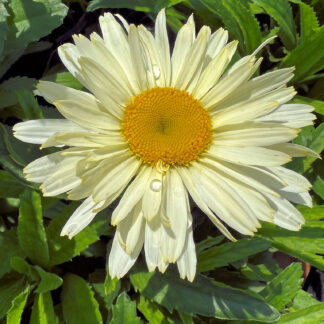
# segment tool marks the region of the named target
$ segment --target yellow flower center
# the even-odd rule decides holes
[[[191,162],[198,159],[199,155],[207,148],[212,139],[211,122],[209,114],[201,105],[199,101],[195,99],[185,91],[167,87],[161,88],[157,87],[148,90],[136,96],[126,108],[122,122],[122,127],[123,133],[126,138],[133,153],[140,157],[142,161],[155,166],[160,161],[165,165],[187,165]]]

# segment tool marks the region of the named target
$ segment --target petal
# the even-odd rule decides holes
[[[273,166],[278,166],[286,163],[292,160],[291,159],[290,156],[284,153],[277,151],[261,147],[244,147],[216,146],[212,145],[209,149],[207,156],[209,155],[213,158],[220,159],[237,164],[248,165]]]
[[[193,234],[192,227],[190,227],[187,232],[185,247],[180,257],[177,262],[177,265],[180,275],[181,278],[185,280],[186,276],[191,283],[194,279],[196,272],[197,259],[196,255],[195,246],[193,238]]]
[[[168,36],[166,26],[166,22],[165,11],[163,8],[158,14],[156,19],[155,26],[155,41],[158,54],[159,52],[161,70],[163,74],[164,78],[164,86],[169,86],[170,84],[171,72],[170,49]]]
[[[112,279],[113,278],[117,277],[118,279],[124,276],[134,264],[142,248],[144,239],[144,231],[142,230],[139,236],[139,240],[138,240],[134,250],[131,254],[128,254],[122,247],[119,242],[117,232],[114,237],[112,247],[109,255],[108,264],[109,273]]]
[[[223,28],[219,28],[218,30],[211,35],[206,54],[205,63],[205,65],[215,58],[218,53],[223,49],[226,44],[228,40],[228,31],[224,30]]]
[[[213,145],[220,146],[266,146],[279,143],[283,143],[289,141],[293,139],[297,136],[299,131],[293,128],[290,128],[273,123],[251,122],[244,122],[239,124],[231,125],[220,127],[215,130],[216,133],[213,136]]]
[[[82,127],[69,120],[63,119],[40,119],[38,120],[31,120],[15,124],[13,128],[14,133],[13,135],[20,140],[28,143],[37,144],[42,144],[48,140],[52,136],[58,133],[67,132],[74,132],[87,131]]]
[[[280,151],[285,153],[291,156],[292,157],[298,157],[313,156],[317,158],[321,157],[317,154],[317,153],[306,147],[297,144],[289,143],[279,143],[281,144],[277,144],[269,146],[268,148]]]
[[[61,232],[60,236],[68,236],[70,239],[76,235],[84,229],[93,219],[97,214],[93,210],[97,208],[103,204],[103,202],[97,203],[94,202],[91,196],[90,196],[77,208],[64,226]]]
[[[112,213],[112,217],[111,221],[112,225],[116,225],[122,221],[129,214],[136,204],[140,201],[143,196],[145,191],[148,186],[148,181],[150,177],[151,173],[151,168],[144,165],[141,170],[130,185],[129,185],[127,189],[123,195],[119,203]]]

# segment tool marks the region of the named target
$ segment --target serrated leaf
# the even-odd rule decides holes
[[[10,271],[11,267],[10,264],[10,260],[12,256],[24,256],[24,253],[20,246],[17,237],[16,227],[12,229],[2,233],[0,233],[0,258],[1,262],[0,263],[0,278],[6,273]]]
[[[85,280],[78,276],[73,274],[69,274],[64,277],[63,289],[61,298],[62,298],[63,313],[66,324],[101,324],[103,323],[101,315],[99,311],[99,307],[98,303],[94,297],[94,294],[92,290]]]
[[[279,313],[271,306],[267,304],[262,300],[257,298],[249,292],[229,287],[214,281],[210,278],[198,274],[192,283],[179,278],[178,274],[172,271],[168,271],[164,274],[157,272],[153,273],[149,273],[143,270],[138,270],[130,275],[130,279],[133,287],[145,297],[167,308],[169,312],[176,310],[190,314],[207,316],[222,319],[242,319],[257,320],[265,322],[272,322],[279,318]]]
[[[255,48],[260,45],[261,41],[261,34],[258,22],[257,21],[252,13],[241,1],[237,0],[221,0],[217,1],[209,0],[203,0],[199,2],[207,7],[211,13],[215,14],[222,19],[226,28],[230,33],[233,39],[239,40],[239,48],[242,55],[251,54]],[[193,0],[192,3],[194,7],[197,1]]]
[[[295,75],[292,81],[300,82],[304,79],[310,76],[323,69],[324,65],[324,26],[312,32],[311,35],[293,50],[282,60],[281,67],[285,67],[296,66]]]
[[[246,238],[240,240],[236,242],[229,242],[218,246],[212,247],[198,254],[198,259],[197,268],[199,272],[207,271],[212,270],[215,268],[224,266],[229,264],[229,263],[237,261],[265,250],[269,248],[271,244],[267,240],[256,238]]]
[[[324,261],[323,257],[317,254],[324,254],[324,239],[323,235],[324,227],[324,222],[318,221],[312,221],[307,223],[300,229],[302,230],[296,232],[283,229],[269,223],[264,223],[261,229],[259,229],[258,234],[265,238],[269,239],[274,247],[290,255],[306,262],[308,262],[320,269],[324,270]]]
[[[162,312],[157,304],[147,299],[141,295],[140,295],[138,300],[137,307],[140,311],[145,317],[149,323],[160,324],[173,324],[174,322],[173,320],[169,318]]]
[[[313,99],[309,97],[300,96],[297,96],[292,100],[296,103],[307,104],[312,106],[315,108],[315,112],[319,114],[324,115],[324,101]]]
[[[107,309],[110,309],[114,300],[117,296],[121,288],[121,283],[119,279],[117,278],[112,279],[110,276],[108,270],[107,272],[104,284],[105,298],[105,302]]]
[[[64,225],[77,207],[77,204],[71,204],[59,215],[53,219],[47,227],[46,230],[50,255],[49,266],[51,266],[65,262],[70,260],[84,250],[91,244],[97,241],[100,235],[106,233],[109,228],[108,209],[105,210],[97,215],[90,225],[89,225],[77,235],[71,239],[60,236],[61,231]]]
[[[14,177],[6,171],[2,170],[0,170],[0,198],[17,198],[21,195],[24,190],[24,186]]]
[[[267,285],[260,293],[260,294],[270,305],[274,306],[277,310],[281,311],[286,305],[290,303],[300,289],[303,281],[302,275],[303,271],[300,263],[293,263],[280,272],[275,278],[270,281]]]
[[[218,235],[220,236],[212,237],[208,237],[202,241],[201,241],[197,244],[196,245],[196,253],[199,254],[203,251],[209,248],[217,245],[223,241],[224,240],[224,236],[222,235]]]
[[[34,300],[30,322],[30,324],[58,324],[58,319],[55,314],[54,311],[53,303],[52,298],[50,292],[45,293],[37,294]]]
[[[0,279],[0,319],[2,319],[6,314],[10,308],[14,299],[23,292],[25,291],[26,287],[26,281],[24,277],[20,275],[14,274],[10,274],[12,273],[6,275]]]
[[[136,312],[136,303],[130,299],[126,292],[122,292],[118,297],[115,305],[113,305],[112,310],[113,314],[112,319],[109,324],[121,324],[119,323],[128,324],[139,324],[141,323],[140,318],[137,317]]]
[[[310,37],[314,30],[319,27],[319,24],[314,10],[311,6],[301,2],[299,5],[300,11],[300,17],[301,33],[300,42],[302,42]]]
[[[30,290],[30,286],[26,286],[25,290],[13,299],[12,304],[9,310],[8,309],[7,320],[7,324],[17,324],[21,323],[21,317],[25,307]]]
[[[292,50],[296,45],[296,28],[293,17],[292,10],[288,0],[278,0],[274,1],[262,0],[253,0],[253,2],[264,9],[268,15],[270,15],[278,24],[280,28],[279,35],[288,50]]]
[[[278,324],[321,324],[324,317],[324,303],[319,303],[321,304],[311,306],[307,308],[294,312],[282,315],[279,321],[278,320]]]
[[[50,33],[54,29],[61,25],[65,16],[66,16],[68,9],[60,0],[40,0],[36,1],[24,0],[11,0],[8,4],[8,11],[11,17],[10,21],[8,21],[9,30],[6,45],[5,58],[2,65],[0,67],[0,77],[4,74],[13,63],[17,60],[29,43],[36,41]]]
[[[29,91],[25,89],[20,89],[22,90],[16,90],[15,93],[17,97],[19,105],[21,106],[24,114],[24,120],[39,119],[43,118],[43,114],[42,111],[39,106],[31,91]]]
[[[63,281],[60,277],[53,273],[47,272],[38,266],[33,267],[37,272],[40,277],[40,282],[36,290],[36,292],[41,293],[45,293],[49,291],[54,290],[61,286],[63,282]]]
[[[304,206],[300,206],[302,205],[298,206],[298,210],[302,213],[304,218],[308,221],[317,220],[324,218],[324,205],[319,206],[315,206],[311,208]]]
[[[73,88],[79,90],[80,90],[84,87],[83,86],[70,72],[60,72],[58,73],[52,74],[45,76],[45,77],[41,79],[47,81],[55,82],[62,85]]]
[[[311,294],[303,290],[299,290],[296,295],[293,301],[293,304],[290,308],[289,306],[289,311],[292,312],[306,308],[310,306],[320,304],[320,302],[314,298]]]
[[[1,98],[0,105],[0,109],[3,108],[14,105],[18,103],[18,100],[15,94],[15,91],[19,90],[24,89],[32,91],[34,88],[36,83],[36,79],[25,77],[15,77],[7,80],[0,84],[0,94]]]
[[[43,224],[41,200],[40,195],[36,192],[28,189],[20,196],[21,202],[19,211],[18,228],[18,238],[22,248],[33,263],[45,266],[49,263],[49,252],[45,230]]]
[[[22,258],[18,256],[13,256],[10,260],[10,264],[13,270],[17,271],[17,272],[25,275],[33,281],[37,282],[39,281],[39,277],[34,269],[27,261]]]

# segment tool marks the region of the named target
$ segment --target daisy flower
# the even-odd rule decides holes
[[[66,192],[70,200],[85,199],[66,223],[61,234],[73,237],[86,227],[99,212],[121,197],[112,214],[111,222],[116,228],[108,263],[110,275],[119,278],[125,275],[135,262],[143,247],[149,272],[158,269],[163,273],[170,263],[177,263],[181,278],[195,279],[196,257],[189,200],[191,198],[227,238],[235,240],[225,224],[244,235],[252,235],[260,226],[260,220],[271,222],[290,230],[299,230],[305,220],[291,202],[311,206],[310,183],[302,176],[282,166],[294,157],[312,154],[309,149],[290,143],[297,135],[301,127],[312,124],[314,117],[311,106],[299,104],[286,104],[297,92],[286,84],[293,76],[293,68],[276,70],[253,78],[262,61],[255,56],[269,41],[264,43],[253,53],[230,65],[237,46],[237,41],[228,42],[228,32],[221,28],[212,34],[210,27],[202,26],[197,35],[192,15],[178,32],[171,54],[166,25],[164,9],[157,16],[154,35],[144,26],[129,25],[124,18],[107,13],[99,19],[102,37],[93,32],[88,39],[81,35],[74,35],[74,44],[63,44],[58,50],[60,58],[66,67],[83,85],[89,91],[80,91],[51,82],[41,81],[37,87],[37,93],[54,105],[66,119],[36,119],[14,125],[14,135],[24,142],[42,144],[41,148],[62,147],[59,151],[40,158],[27,165],[24,170],[27,180],[40,183],[44,196],[55,196]]]

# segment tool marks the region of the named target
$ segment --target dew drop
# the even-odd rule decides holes
[[[162,182],[159,180],[157,179],[155,179],[151,181],[150,187],[152,191],[157,192],[161,191],[162,187]]]
[[[153,65],[152,68],[153,68],[153,72],[155,79],[159,79],[161,73],[160,69],[157,65]]]

